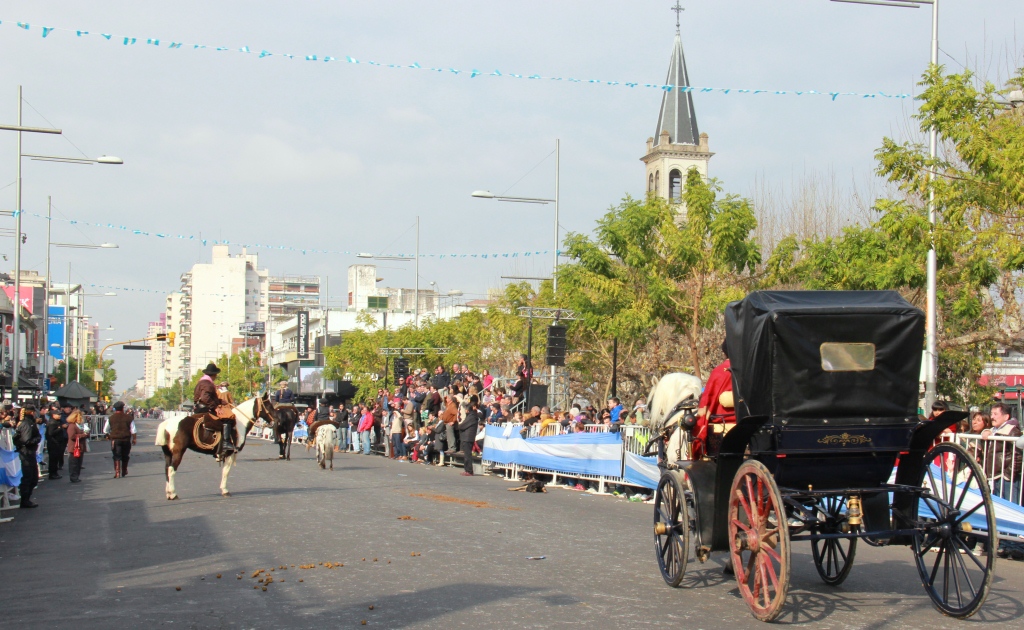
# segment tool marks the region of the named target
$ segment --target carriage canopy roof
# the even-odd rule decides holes
[[[894,291],[759,291],[727,306],[725,314],[727,348],[731,363],[738,418],[759,415],[800,424],[817,423],[824,419],[863,422],[864,418],[901,420],[916,414],[925,322],[924,314]]]

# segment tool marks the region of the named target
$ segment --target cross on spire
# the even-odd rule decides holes
[[[676,13],[676,26],[677,34],[681,33],[680,32],[680,13],[685,10],[680,4],[679,0],[676,0],[675,6],[670,9]]]

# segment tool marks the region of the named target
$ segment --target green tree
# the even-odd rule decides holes
[[[573,262],[559,269],[560,297],[582,315],[581,326],[594,335],[593,342],[606,345],[615,337],[628,347],[640,347],[660,324],[665,324],[682,337],[688,351],[689,369],[699,377],[707,366],[711,341],[706,333],[718,324],[725,304],[744,295],[744,289],[761,258],[752,236],[757,223],[749,201],[733,195],[719,196],[721,189],[716,180],[707,181],[693,168],[687,174],[683,205],[676,205],[651,195],[641,202],[628,197],[599,220],[594,237],[571,233],[566,238],[567,255]]]
[[[69,382],[68,377],[72,380],[76,380],[79,370],[78,359],[70,358],[65,361],[58,362],[52,373],[54,391]],[[90,391],[95,391],[94,374],[99,365],[98,354],[90,350],[81,361],[81,384],[87,387]],[[112,396],[114,384],[118,375],[113,366],[115,361],[111,359],[104,359],[102,369],[103,379],[101,383],[99,395],[104,399],[108,399]]]
[[[992,358],[998,345],[1024,351],[1024,320],[1020,304],[1024,251],[1020,238],[1024,230],[1024,118],[997,104],[995,87],[988,83],[976,89],[971,72],[945,76],[941,67],[931,67],[923,78],[922,106],[917,116],[923,132],[934,124],[946,153],[932,161],[923,143],[885,139],[876,154],[879,174],[897,187],[901,197],[876,201],[877,219],[868,225],[848,227],[839,237],[799,241],[793,236],[780,242],[765,266],[765,286],[797,285],[815,289],[896,289],[917,305],[923,306],[926,286],[926,257],[933,238],[926,207],[932,193],[939,220],[934,232],[937,265],[939,374],[938,393],[966,405],[985,400],[991,393],[976,384],[985,362]],[[1019,88],[1024,81],[1024,74],[1020,71],[1007,88]]]

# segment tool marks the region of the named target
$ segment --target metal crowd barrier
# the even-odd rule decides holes
[[[83,430],[87,429],[90,440],[97,440],[104,439],[105,435],[103,429],[107,416],[103,415],[85,415],[83,418]]]
[[[977,434],[957,433],[953,437],[981,464],[994,496],[998,496],[1018,505],[1024,505],[1024,453],[1015,447],[1016,437],[993,436],[984,438]]]

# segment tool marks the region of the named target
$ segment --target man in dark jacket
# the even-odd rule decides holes
[[[42,423],[42,416],[37,417],[31,404],[26,404],[22,411],[22,415],[16,427],[13,439],[13,445],[19,454],[22,471],[22,478],[19,487],[21,502],[20,507],[24,509],[38,507],[38,504],[31,501],[31,496],[38,482],[39,474],[36,454],[41,438],[38,425]]]
[[[64,454],[67,444],[67,426],[66,417],[62,415],[60,411],[55,409],[51,412],[47,421],[46,436],[47,450],[49,454],[48,465],[49,479],[62,479],[58,471],[64,467]]]
[[[198,381],[194,391],[194,402],[196,414],[205,413],[209,419],[220,421],[221,438],[216,456],[217,461],[222,461],[235,452],[234,439],[234,412],[230,405],[223,404],[218,394],[214,377],[222,371],[212,362],[203,371],[204,376]]]
[[[442,390],[446,388],[450,385],[450,375],[445,371],[443,366],[439,365],[435,370],[435,374],[431,379],[431,384],[438,390]]]
[[[287,381],[280,381],[278,390],[272,395],[271,400],[276,404],[294,404],[294,394],[287,386]]]
[[[126,476],[131,448],[136,442],[136,430],[133,414],[124,412],[124,404],[121,400],[113,405],[114,412],[105,423],[104,432],[111,443],[114,465],[114,478]]]
[[[460,421],[458,426],[460,433],[460,441],[464,458],[464,469],[463,476],[473,476],[473,470],[472,449],[476,439],[476,435],[478,426],[481,421],[481,415],[479,409],[479,402],[476,395],[473,395],[468,398],[467,408],[465,412],[465,418]]]

